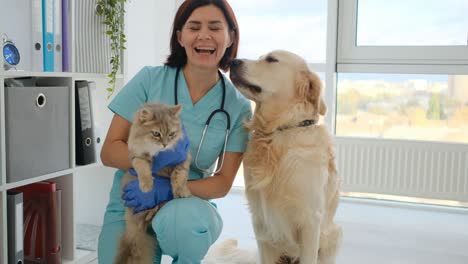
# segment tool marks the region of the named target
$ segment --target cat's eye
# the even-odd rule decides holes
[[[171,138],[175,136],[175,132],[171,132],[169,135]]]
[[[160,133],[156,131],[152,131],[152,135],[157,138],[158,138],[162,135]]]

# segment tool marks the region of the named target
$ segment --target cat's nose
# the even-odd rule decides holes
[[[163,144],[164,149],[167,145],[166,143],[163,143]]]

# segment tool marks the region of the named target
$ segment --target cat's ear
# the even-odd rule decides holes
[[[148,108],[144,107],[138,111],[136,116],[139,123],[143,124],[153,119],[154,117],[153,113]]]
[[[180,113],[182,109],[182,105],[178,104],[179,105],[176,105],[171,109],[176,116],[178,116]]]

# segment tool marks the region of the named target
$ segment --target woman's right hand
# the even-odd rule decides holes
[[[173,199],[172,187],[169,178],[164,177],[155,175],[153,182],[153,189],[148,192],[143,192],[139,187],[139,180],[134,180],[128,183],[123,189],[124,195],[123,193],[122,198],[125,202],[125,207],[134,207],[134,214],[138,213],[142,211],[151,209],[163,203]]]

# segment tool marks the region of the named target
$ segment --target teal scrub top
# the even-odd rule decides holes
[[[133,123],[134,114],[147,102],[161,102],[171,105],[175,105],[174,90],[174,82],[177,68],[165,66],[151,67],[147,65],[135,75],[122,89],[115,97],[108,106],[110,110]],[[190,140],[190,150],[192,157],[189,176],[190,181],[206,177],[195,165],[195,159],[197,150],[206,121],[212,112],[220,108],[222,97],[222,83],[220,79],[211,90],[201,99],[193,105],[182,69],[178,78],[178,103],[183,106],[180,116]],[[224,77],[226,88],[225,110],[229,113],[231,121],[231,129],[226,148],[226,152],[244,152],[247,145],[248,135],[243,126],[243,122],[252,115],[249,101],[239,93],[228,79]],[[216,159],[222,152],[227,124],[226,115],[218,113],[212,118],[206,133],[198,158],[198,164],[201,169],[209,169],[213,171]]]

